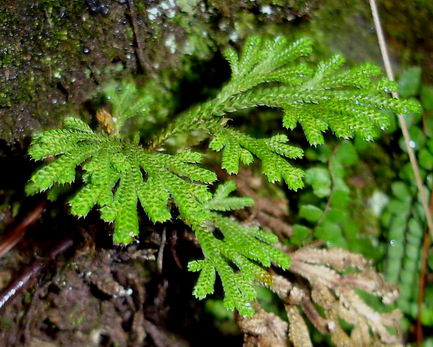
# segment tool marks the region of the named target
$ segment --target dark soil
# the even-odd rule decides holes
[[[30,289],[20,294],[2,313],[0,337],[3,346],[139,346],[143,345],[170,346],[240,344],[243,338],[238,334],[225,334],[216,328],[212,316],[205,312],[204,303],[193,299],[191,295],[195,279],[194,275],[186,271],[187,260],[201,255],[191,236],[182,225],[172,225],[165,228],[166,240],[162,248],[160,235],[162,231],[149,229],[140,243],[127,247],[113,247],[102,224],[87,225],[87,231],[65,215],[56,220],[64,222],[64,226],[55,222],[50,225],[39,223],[28,231],[32,241],[27,239],[12,253],[2,260],[2,271],[0,278],[3,283],[16,276],[18,267],[25,269],[24,263],[44,259],[45,249],[56,245],[64,236],[60,236],[59,230],[63,230],[62,235],[69,234],[75,238],[75,247],[53,261],[47,261],[47,267],[31,282]],[[48,245],[44,240],[48,235],[51,240]]]

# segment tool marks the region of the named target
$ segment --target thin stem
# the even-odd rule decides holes
[[[192,107],[184,112],[181,113],[160,132],[155,135],[151,140],[148,149],[152,151],[156,149],[160,146],[172,135],[183,132],[188,132],[199,129],[206,129],[213,128],[216,122],[220,123],[222,118],[223,117],[214,117],[222,112],[223,108],[218,104],[217,99],[212,99],[204,103]]]
[[[11,280],[7,287],[0,291],[0,310],[4,308],[8,304],[21,292],[27,287],[29,286],[34,278],[41,273],[41,271],[45,268],[49,261],[55,258],[69,249],[73,246],[75,242],[72,238],[66,238],[54,245],[54,246],[46,255],[46,260],[37,260],[28,266],[23,269],[15,278]]]
[[[143,55],[144,49],[143,41],[141,37],[140,32],[136,18],[137,18],[136,11],[135,13],[134,1],[132,0],[128,0],[128,4],[131,20],[132,25],[135,37],[136,45],[137,45],[136,49],[136,53],[138,58],[139,64],[143,72],[146,70],[144,54]]]
[[[36,208],[27,215],[22,222],[11,231],[2,241],[0,245],[0,257],[2,257],[6,254],[24,237],[27,227],[36,222],[40,217],[45,206],[46,201],[42,201],[42,202],[38,204]]]

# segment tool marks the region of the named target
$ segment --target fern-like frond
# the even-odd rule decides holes
[[[205,228],[196,226],[194,230],[202,248],[205,259],[196,261],[191,261],[188,266],[189,271],[200,271],[200,275],[193,292],[194,296],[200,299],[204,298],[209,294],[213,294],[215,277],[216,272],[221,279],[225,294],[224,305],[229,310],[237,309],[242,315],[250,315],[254,313],[251,303],[256,297],[255,284],[271,285],[271,275],[262,267],[268,267],[273,263],[285,269],[289,268],[290,260],[283,252],[271,246],[278,241],[275,235],[265,232],[255,227],[246,227],[229,218],[213,212],[212,217],[212,224]],[[213,232],[214,227],[223,234],[223,240],[218,239]]]
[[[252,37],[247,40],[239,58],[233,50],[226,51],[225,55],[232,67],[232,78],[218,96],[228,104],[227,112],[247,106],[265,105],[284,109],[283,126],[293,129],[299,121],[311,145],[323,143],[322,132],[330,128],[337,136],[346,138],[358,134],[364,138],[370,139],[377,135],[378,129],[385,128],[389,125],[389,111],[400,113],[419,112],[419,106],[412,102],[392,99],[389,94],[397,88],[396,84],[380,77],[381,71],[377,66],[366,64],[342,71],[345,59],[337,54],[327,61],[320,62],[314,70],[302,63],[292,64],[298,58],[311,53],[311,40],[303,39],[290,44],[283,36],[268,40],[260,37]],[[284,88],[276,88],[268,82],[279,82]]]
[[[152,222],[162,222],[171,218],[169,205],[171,201],[178,207],[181,219],[192,227],[203,250],[204,260],[190,262],[189,269],[201,272],[194,293],[195,297],[202,298],[213,292],[217,273],[221,279],[225,293],[225,306],[230,309],[238,309],[242,315],[253,314],[251,303],[256,297],[254,283],[270,283],[270,276],[265,269],[273,263],[284,268],[289,267],[289,258],[282,252],[271,245],[278,241],[275,235],[263,231],[256,227],[247,227],[214,211],[227,211],[253,205],[250,198],[228,196],[237,188],[232,181],[219,186],[212,197],[205,184],[216,180],[215,174],[198,166],[202,155],[189,151],[184,151],[174,155],[159,153],[150,153],[129,142],[94,133],[80,120],[67,118],[65,122],[65,129],[55,131],[51,130],[38,134],[29,151],[35,160],[51,157],[50,161],[34,173],[28,185],[28,193],[35,193],[59,184],[70,183],[76,179],[76,167],[81,166],[83,173],[82,177],[84,185],[69,202],[72,214],[85,217],[96,204],[100,207],[102,220],[115,223],[113,239],[117,243],[128,244],[138,234],[139,222],[137,207],[139,202]],[[298,156],[300,151],[283,143],[287,140],[283,135],[259,141],[243,135],[240,144],[265,162],[270,155]],[[225,129],[225,136],[238,136]],[[224,238],[218,238],[214,233],[218,229]]]
[[[212,199],[206,202],[206,206],[209,210],[216,211],[228,211],[240,209],[254,205],[254,200],[248,197],[232,197],[228,195],[236,189],[236,185],[234,181],[228,181],[219,185],[214,194]]]
[[[136,116],[142,116],[149,112],[149,107],[153,100],[148,94],[140,92],[135,83],[130,80],[124,80],[120,82],[113,82],[107,85],[103,90],[105,98],[110,103],[112,108],[111,112],[116,129],[114,129],[115,133],[118,133],[126,121],[130,118]]]
[[[171,197],[179,209],[182,219],[190,224],[200,224],[208,219],[209,212],[202,204],[212,196],[204,183],[210,183],[217,179],[215,174],[196,165],[202,159],[200,154],[187,151],[174,155],[158,153],[150,153],[128,142],[95,133],[84,123],[77,119],[66,118],[64,130],[49,130],[38,134],[32,144],[29,152],[33,159],[39,160],[53,156],[52,160],[34,173],[28,185],[27,192],[31,194],[48,189],[55,184],[71,183],[76,179],[76,167],[82,165],[84,185],[70,201],[71,211],[76,216],[86,216],[95,205],[100,206],[102,219],[115,223],[114,241],[120,243],[129,243],[138,233],[138,224],[137,205],[139,201],[144,210],[153,222],[163,222],[171,217],[169,206]]]
[[[266,232],[255,226],[244,226],[235,220],[212,211],[208,222],[204,225],[192,225],[205,256],[203,260],[191,261],[188,266],[190,271],[199,271],[200,275],[193,293],[197,298],[202,299],[208,295],[213,293],[216,274],[220,276],[225,294],[224,304],[227,309],[236,309],[243,315],[251,315],[254,311],[251,305],[251,301],[255,300],[256,296],[254,285],[259,283],[271,285],[271,276],[265,269],[273,264],[285,269],[289,268],[290,260],[282,251],[271,246],[279,241],[275,234]],[[216,211],[223,211],[241,208],[252,205],[248,198],[240,198],[230,197],[229,194],[237,188],[233,181],[228,181],[218,187],[211,200],[205,203],[208,209]],[[215,235],[216,229],[222,234],[222,238]]]
[[[311,75],[311,70],[305,65],[299,68],[290,64],[301,56],[305,56],[310,54],[312,50],[312,40],[306,38],[290,43],[284,36],[278,36],[272,40],[265,39],[259,36],[251,36],[246,41],[242,53],[239,57],[233,49],[228,49],[224,51],[224,55],[229,62],[232,72],[231,80],[221,92],[218,97],[221,99],[225,99],[236,94],[243,92],[263,83],[274,82],[283,82],[289,84],[297,84],[299,78]]]
[[[303,170],[294,167],[283,157],[292,158],[299,158],[303,156],[302,149],[287,144],[288,138],[284,135],[277,135],[270,138],[260,139],[253,138],[241,132],[227,128],[222,128],[214,132],[214,136],[209,146],[216,151],[223,149],[222,162],[222,166],[229,174],[238,173],[239,167],[239,161],[247,165],[253,162],[253,155],[260,159],[262,163],[262,171],[271,182],[280,181],[282,178],[290,188],[295,190],[303,186],[302,178],[304,174]]]
[[[335,56],[329,61],[318,65],[313,76],[306,74],[303,79],[298,79],[296,83],[288,83],[282,82],[280,86],[269,84],[264,84],[242,93],[238,93],[226,99],[218,113],[220,115],[241,109],[259,106],[277,107],[284,109],[283,124],[286,128],[293,129],[300,123],[309,142],[314,145],[323,143],[322,133],[329,128],[339,137],[348,138],[357,135],[369,140],[376,136],[380,130],[384,129],[389,126],[391,113],[416,113],[420,111],[418,103],[411,100],[392,99],[388,94],[396,89],[396,84],[379,77],[379,69],[371,64],[366,64],[347,70],[340,70],[344,60],[341,56]]]
[[[252,199],[229,196],[236,189],[233,181],[220,185],[212,195],[208,190],[208,184],[216,181],[216,174],[199,166],[202,155],[188,150],[173,155],[151,151],[163,144],[167,137],[177,132],[187,132],[198,129],[206,131],[211,138],[209,148],[222,152],[222,166],[230,174],[238,173],[240,164],[249,165],[256,159],[261,161],[262,171],[271,182],[284,180],[288,187],[295,190],[302,187],[304,171],[293,166],[289,160],[303,157],[303,151],[299,148],[289,145],[286,134],[258,139],[228,127],[226,115],[247,108],[263,106],[283,109],[283,126],[291,130],[300,124],[309,143],[314,145],[323,143],[323,133],[329,129],[338,137],[348,138],[356,135],[370,140],[382,129],[387,127],[391,113],[414,113],[420,110],[416,102],[390,98],[390,93],[396,89],[395,84],[383,78],[378,67],[368,64],[343,70],[344,58],[337,56],[313,66],[299,60],[313,51],[311,39],[302,39],[292,43],[280,36],[272,39],[255,36],[248,39],[240,55],[230,48],[224,52],[232,71],[232,77],[216,97],[182,113],[160,133],[156,134],[148,151],[120,137],[120,131],[126,120],[133,116],[149,113],[152,98],[141,92],[130,81],[106,87],[105,94],[112,107],[111,114],[101,108],[96,115],[111,136],[95,133],[88,125],[76,118],[65,118],[64,129],[44,131],[34,136],[29,152],[32,159],[48,161],[34,173],[26,189],[29,195],[52,188],[58,191],[64,185],[75,181],[81,167],[83,186],[69,202],[72,214],[85,217],[94,206],[99,206],[102,219],[114,223],[114,242],[128,244],[139,232],[139,218],[137,208],[140,203],[151,222],[164,222],[171,218],[171,206],[175,205],[179,212],[179,217],[193,229],[203,250],[204,259],[190,262],[189,270],[201,272],[193,294],[201,299],[213,292],[217,275],[221,279],[225,294],[224,305],[230,309],[238,309],[243,316],[252,314],[251,302],[256,298],[254,283],[271,284],[271,277],[265,268],[273,264],[287,269],[290,261],[287,255],[271,245],[277,241],[276,236],[254,227],[244,226],[221,213],[252,205]]]
[[[357,135],[368,140],[372,139],[390,124],[391,113],[420,113],[420,105],[412,100],[393,99],[389,93],[396,91],[397,85],[383,77],[379,68],[371,64],[365,64],[349,69],[342,68],[345,62],[343,57],[337,55],[313,67],[301,62],[299,58],[311,54],[311,39],[303,39],[290,43],[286,38],[279,36],[273,39],[255,36],[248,39],[240,55],[232,49],[225,50],[224,54],[230,65],[232,72],[231,78],[215,99],[194,107],[180,116],[168,130],[156,136],[154,142],[158,143],[176,131],[187,131],[199,127],[206,127],[207,121],[242,109],[260,106],[280,108],[284,111],[283,126],[293,130],[299,122],[308,140],[312,145],[323,144],[323,133],[330,128],[337,137],[348,138]]]

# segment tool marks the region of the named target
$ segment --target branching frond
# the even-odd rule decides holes
[[[263,105],[282,108],[284,112],[283,124],[287,128],[293,129],[299,121],[310,144],[323,144],[322,132],[330,128],[336,136],[346,138],[358,135],[366,139],[371,139],[378,134],[378,129],[385,129],[389,124],[389,111],[397,113],[419,112],[419,104],[409,101],[391,99],[389,93],[396,90],[397,85],[381,77],[381,70],[376,66],[367,63],[350,69],[341,70],[345,62],[344,58],[338,55],[318,64],[315,69],[294,60],[311,53],[311,39],[302,39],[290,44],[283,36],[268,40],[260,37],[251,37],[246,43],[240,57],[232,50],[227,50],[225,54],[232,68],[232,78],[219,95],[220,99],[227,103],[224,113],[241,108]],[[276,82],[281,86],[275,86]]]
[[[168,205],[171,197],[180,210],[181,218],[189,224],[200,224],[209,218],[209,213],[202,203],[211,197],[205,184],[213,182],[216,178],[215,174],[196,165],[201,159],[201,155],[188,151],[173,155],[157,153],[150,153],[128,142],[95,133],[84,123],[76,119],[66,118],[65,129],[50,130],[37,134],[29,151],[32,159],[39,160],[49,157],[55,158],[34,173],[27,188],[27,193],[34,193],[48,189],[56,183],[60,184],[71,183],[76,179],[76,166],[82,166],[84,172],[83,177],[84,185],[70,201],[71,211],[76,216],[86,216],[95,205],[99,205],[102,219],[115,223],[114,240],[119,243],[129,243],[138,233],[137,205],[139,201],[144,210],[153,222],[162,222],[168,220],[171,216]]]
[[[235,220],[215,212],[211,212],[211,217],[206,227],[198,226],[193,227],[202,248],[205,258],[202,260],[189,262],[189,271],[200,271],[200,275],[193,293],[197,298],[202,299],[213,292],[216,272],[221,279],[225,293],[224,304],[227,309],[236,309],[243,315],[251,315],[254,311],[250,303],[257,297],[253,286],[255,282],[270,285],[270,275],[265,268],[274,264],[285,269],[289,267],[290,258],[272,245],[278,242],[278,238],[274,234],[266,232],[257,227],[244,226]],[[227,196],[236,188],[234,182],[230,181],[219,187],[211,200],[205,204],[212,210],[230,210],[251,205],[250,198],[235,198]],[[215,231],[222,233],[222,239],[216,236]]]
[[[189,268],[193,271],[200,271],[199,279],[194,291],[195,297],[202,298],[213,292],[216,273],[221,278],[225,292],[225,306],[230,309],[237,309],[243,314],[252,314],[251,302],[257,295],[253,286],[255,282],[269,283],[269,276],[266,270],[272,263],[285,268],[289,267],[289,257],[271,245],[278,241],[275,235],[265,232],[256,227],[247,227],[216,212],[237,209],[252,205],[252,199],[228,196],[236,187],[232,181],[218,187],[213,197],[205,185],[216,180],[216,174],[197,165],[202,160],[199,153],[184,151],[174,155],[148,152],[129,142],[95,133],[80,120],[67,118],[65,122],[65,129],[42,132],[35,138],[29,151],[30,155],[37,160],[52,157],[51,161],[34,173],[27,188],[29,194],[51,188],[55,184],[71,183],[77,178],[76,167],[82,166],[84,185],[69,202],[74,215],[85,217],[95,205],[100,206],[102,220],[115,223],[114,242],[128,244],[139,233],[137,206],[139,202],[152,222],[163,222],[171,218],[169,205],[172,200],[178,208],[181,219],[193,228],[205,255],[203,260],[191,262]],[[274,146],[276,151],[285,150],[276,139],[268,143],[270,147]],[[222,240],[215,236],[216,229],[223,235]]]
[[[311,39],[303,39],[290,43],[286,38],[279,36],[271,40],[256,36],[248,38],[240,55],[232,49],[225,50],[224,55],[230,64],[232,77],[215,98],[192,108],[179,116],[168,128],[153,139],[153,146],[157,146],[173,133],[190,131],[199,128],[207,131],[212,139],[210,147],[216,150],[223,149],[222,167],[229,173],[238,173],[239,161],[246,166],[253,161],[253,155],[263,161],[263,172],[271,182],[283,179],[289,187],[295,190],[303,186],[302,179],[303,171],[293,167],[281,157],[295,158],[302,156],[302,151],[286,145],[287,139],[282,134],[268,140],[263,139],[257,140],[237,131],[223,127],[225,120],[221,117],[239,110],[259,106],[265,106],[283,109],[283,126],[289,129],[293,129],[300,124],[309,143],[315,145],[324,143],[323,132],[330,128],[336,136],[346,139],[357,135],[367,140],[371,140],[390,124],[391,113],[415,113],[420,111],[419,104],[411,100],[392,99],[390,93],[396,90],[397,85],[383,77],[379,68],[370,64],[365,64],[349,69],[342,69],[345,59],[338,55],[313,67],[298,60],[302,57],[308,55],[312,52]]]
[[[419,112],[419,105],[415,102],[390,98],[390,93],[396,89],[395,84],[383,78],[378,67],[368,64],[343,70],[344,58],[336,56],[314,67],[299,59],[312,53],[312,40],[302,39],[292,43],[282,36],[271,39],[255,36],[248,39],[240,55],[230,48],[224,52],[232,71],[231,78],[216,97],[182,113],[160,133],[156,134],[147,150],[121,137],[121,129],[128,118],[149,113],[153,98],[142,92],[131,82],[109,85],[105,90],[106,99],[111,103],[111,113],[102,107],[96,115],[109,135],[94,132],[88,125],[76,118],[65,118],[64,129],[47,130],[35,135],[28,154],[34,159],[48,161],[33,174],[26,188],[29,195],[54,187],[57,193],[62,186],[73,182],[82,174],[83,186],[69,202],[73,215],[85,217],[93,207],[98,206],[103,220],[114,223],[114,241],[123,244],[130,243],[139,232],[139,204],[153,223],[168,221],[172,215],[172,205],[176,205],[180,219],[194,229],[205,259],[189,262],[189,270],[201,272],[193,294],[202,299],[213,292],[217,275],[221,280],[225,294],[224,305],[230,309],[237,309],[243,315],[253,314],[252,302],[256,297],[254,285],[259,282],[272,286],[272,275],[266,269],[273,264],[285,269],[289,268],[290,256],[271,245],[278,241],[275,235],[267,233],[256,227],[244,226],[222,213],[252,205],[252,199],[228,196],[236,189],[233,181],[220,185],[212,195],[207,185],[217,180],[216,174],[200,166],[201,154],[187,150],[173,155],[154,151],[175,133],[201,129],[210,136],[210,149],[222,152],[222,167],[230,174],[238,174],[240,164],[249,165],[256,159],[260,160],[262,171],[270,182],[283,181],[293,190],[303,187],[304,170],[294,167],[289,160],[303,157],[303,150],[288,144],[288,137],[282,134],[258,139],[229,127],[226,116],[242,109],[260,106],[278,108],[283,111],[282,124],[290,130],[300,124],[309,143],[314,145],[324,143],[323,133],[329,129],[338,137],[347,138],[356,135],[369,140],[389,125],[391,113]],[[308,331],[300,311],[317,314],[313,323],[318,327],[327,320],[336,326],[331,335],[349,339],[338,325],[338,316],[356,325],[351,338],[359,337],[368,342],[369,330],[384,340],[395,340],[386,328],[394,323],[394,318],[386,318],[365,307],[352,288],[357,288],[384,298],[389,291],[381,285],[383,281],[371,271],[367,273],[360,259],[343,251],[322,251],[310,249],[293,254],[297,261],[291,271],[307,280],[311,288],[292,287],[286,304],[292,341],[298,345],[308,340]],[[306,293],[324,310],[324,318],[317,313],[312,302],[305,301]],[[349,266],[355,266],[360,273],[341,274]]]
[[[314,145],[323,143],[322,133],[328,129],[332,130],[337,137],[347,138],[358,135],[365,139],[370,140],[389,125],[391,113],[415,113],[420,112],[419,104],[411,100],[393,99],[389,94],[397,89],[397,85],[383,77],[378,67],[367,63],[350,69],[342,69],[345,59],[338,55],[313,67],[299,61],[299,58],[311,54],[311,39],[303,39],[290,43],[286,38],[279,36],[272,39],[255,36],[248,39],[240,56],[232,49],[225,50],[224,55],[231,66],[232,77],[216,98],[193,108],[181,115],[168,130],[155,137],[154,142],[158,143],[174,132],[183,131],[205,125],[206,121],[216,116],[222,116],[242,109],[260,106],[280,108],[284,111],[283,124],[286,128],[293,129],[300,123],[309,142]]]
[[[228,211],[241,209],[252,206],[254,204],[254,200],[248,197],[232,197],[228,195],[236,189],[236,185],[234,181],[228,181],[219,185],[214,194],[212,199],[206,202],[206,206],[209,210],[216,211]]]
[[[292,158],[299,158],[303,156],[303,149],[285,144],[288,140],[285,135],[277,135],[267,139],[255,139],[241,132],[227,128],[222,128],[215,132],[213,139],[210,143],[210,148],[218,151],[223,149],[222,162],[222,166],[230,174],[237,174],[239,170],[239,161],[248,166],[253,160],[253,155],[261,160],[262,164],[262,171],[271,182],[280,181],[282,178],[291,189],[297,189],[303,187],[302,178],[304,174],[303,170],[294,167],[283,157]]]
[[[125,80],[119,83],[113,82],[104,87],[104,96],[110,104],[112,108],[111,112],[115,126],[114,132],[117,134],[128,119],[135,116],[143,116],[149,112],[149,107],[153,100],[152,97],[139,91],[135,83],[129,80]]]
[[[197,238],[202,248],[205,258],[202,260],[189,262],[189,271],[200,271],[200,275],[193,293],[197,298],[202,299],[213,292],[215,277],[216,272],[221,279],[225,294],[224,301],[225,307],[232,310],[236,309],[243,315],[250,315],[254,313],[251,303],[256,297],[256,292],[253,285],[260,283],[270,285],[271,281],[269,273],[262,267],[269,267],[272,263],[285,269],[289,268],[289,258],[282,252],[271,245],[279,240],[274,235],[263,231],[256,227],[250,227],[242,226],[236,221],[216,213],[211,213],[211,222],[206,228],[200,227],[194,227]],[[215,234],[216,229],[220,231],[224,238],[219,239]]]

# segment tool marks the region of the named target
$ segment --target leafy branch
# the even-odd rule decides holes
[[[255,227],[247,227],[226,216],[225,212],[252,205],[249,199],[229,196],[235,189],[233,183],[222,184],[212,195],[207,186],[217,180],[216,174],[200,166],[202,154],[186,150],[174,154],[155,152],[156,148],[162,147],[168,137],[180,132],[189,132],[198,128],[205,130],[211,139],[209,147],[216,151],[222,151],[222,166],[229,174],[237,174],[240,163],[248,165],[256,158],[262,162],[262,173],[272,182],[284,180],[288,187],[295,190],[302,187],[303,170],[292,165],[288,160],[303,157],[303,150],[288,144],[288,137],[282,133],[268,138],[256,139],[227,125],[227,115],[239,110],[259,106],[275,107],[284,110],[283,125],[293,130],[299,122],[309,143],[316,145],[324,142],[322,133],[329,128],[339,137],[347,138],[356,135],[370,140],[389,123],[390,112],[402,113],[418,111],[418,106],[415,102],[393,99],[389,95],[397,86],[380,76],[380,70],[372,65],[366,64],[347,70],[342,69],[344,59],[338,55],[314,67],[299,61],[301,57],[309,55],[312,50],[312,40],[304,39],[291,43],[281,36],[271,39],[255,36],[248,39],[240,56],[232,48],[223,52],[232,69],[232,77],[215,98],[195,106],[181,114],[155,137],[147,149],[121,136],[121,129],[130,117],[149,113],[151,98],[140,94],[135,87],[125,87],[118,91],[114,86],[106,89],[107,99],[112,102],[112,116],[108,111],[100,112],[98,118],[103,124],[108,134],[93,131],[87,124],[75,118],[65,118],[63,129],[48,130],[35,135],[29,150],[30,156],[35,160],[52,159],[34,173],[26,189],[31,194],[73,182],[78,178],[77,167],[82,169],[83,186],[69,202],[72,214],[84,218],[94,206],[99,206],[102,220],[114,223],[114,242],[124,244],[131,243],[139,233],[138,203],[153,223],[164,222],[172,218],[173,205],[179,211],[178,217],[193,229],[202,248],[204,259],[191,262],[188,270],[201,272],[193,294],[201,299],[212,293],[217,273],[221,279],[225,293],[225,306],[247,316],[253,313],[251,303],[256,297],[254,283],[272,284],[266,268],[274,264],[287,270],[290,261],[288,256],[273,246],[277,241],[276,237]]]

